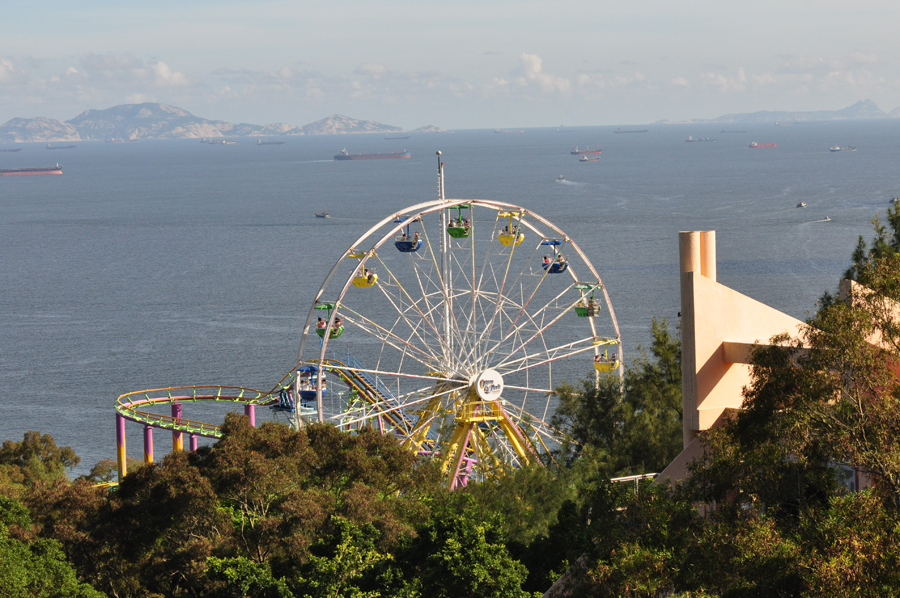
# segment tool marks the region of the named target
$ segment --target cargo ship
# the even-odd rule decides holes
[[[338,161],[351,160],[363,160],[386,159],[406,159],[411,158],[411,153],[407,151],[400,152],[386,153],[358,154],[350,154],[346,149],[342,149],[340,153],[334,156],[334,160]]]
[[[0,152],[8,153],[15,152],[21,152],[22,150],[22,148],[17,148],[13,149],[0,149]]]
[[[773,143],[767,144],[760,144],[756,142],[751,142],[749,145],[750,148],[764,148],[777,147],[777,144]]]
[[[407,140],[411,138],[412,137],[408,135],[402,136],[390,136],[386,134],[384,137],[385,140]]]
[[[647,133],[650,131],[646,129],[640,130],[623,130],[620,126],[614,133],[618,134],[633,133]]]
[[[37,167],[13,169],[0,169],[0,176],[16,176],[39,175],[62,175],[63,173],[58,163],[55,167]]]
[[[598,155],[602,153],[602,150],[599,149],[591,150],[588,145],[583,151],[577,146],[569,152],[573,155]]]
[[[258,139],[257,145],[285,145],[287,141],[281,140],[265,140]]]
[[[52,146],[52,145],[48,143],[46,147],[46,149],[50,150],[63,149],[73,149],[77,147],[75,145],[57,146]]]

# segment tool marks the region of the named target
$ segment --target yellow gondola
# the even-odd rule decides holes
[[[378,275],[367,270],[363,273],[353,278],[352,284],[356,287],[361,288],[366,288],[371,287],[375,285],[378,279]]]
[[[519,232],[518,231],[518,225],[513,225],[512,220],[514,218],[519,218],[520,214],[517,212],[502,212],[498,214],[498,218],[506,217],[509,219],[509,223],[498,235],[498,239],[501,244],[505,246],[518,246],[524,239],[524,234]]]
[[[450,206],[447,210],[457,210],[457,216],[455,219],[451,217],[447,230],[450,237],[457,238],[466,238],[470,236],[472,228],[470,217],[462,217],[462,209],[468,210],[471,217],[471,209],[469,204],[459,204],[454,206]]]
[[[597,341],[593,344],[603,344],[604,346],[603,355],[596,354],[594,358],[594,366],[596,370],[602,373],[609,373],[617,370],[620,364],[618,357],[618,353],[615,353],[611,356],[608,355],[608,347],[617,343],[617,341],[613,340],[611,341]]]

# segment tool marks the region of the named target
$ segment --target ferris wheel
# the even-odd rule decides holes
[[[296,398],[291,413],[297,427],[308,421],[331,422],[348,431],[368,425],[395,436],[410,450],[438,457],[453,487],[502,467],[517,467],[537,460],[555,440],[549,421],[554,405],[554,389],[559,383],[583,378],[586,372],[622,376],[621,336],[607,290],[587,256],[562,229],[530,209],[508,203],[481,199],[444,199],[443,166],[438,158],[438,199],[413,205],[376,223],[351,244],[324,279],[306,320],[301,338],[298,365],[289,394]]]

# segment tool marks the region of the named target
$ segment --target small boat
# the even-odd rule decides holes
[[[265,140],[258,139],[257,145],[259,146],[264,145],[285,145],[287,141],[281,140]]]
[[[750,148],[764,148],[777,147],[777,144],[773,143],[766,144],[762,144],[755,142],[751,142],[749,145]]]
[[[691,136],[690,136],[684,141],[689,142],[715,142],[718,140],[715,138],[710,138],[706,137],[702,138],[698,138],[696,139]]]
[[[807,205],[807,203],[805,202],[801,202],[796,205],[797,208],[805,208]]]
[[[824,222],[828,222],[831,221],[830,217],[826,216],[825,217],[823,220]]]
[[[831,152],[856,151],[856,147],[854,146],[850,146],[840,147],[839,145],[835,145],[828,150]]]
[[[900,197],[895,197],[890,200],[890,203],[896,204],[900,204]]]
[[[318,218],[329,218],[331,217],[328,211],[322,211],[320,212],[315,212],[315,217]]]
[[[586,155],[582,155],[580,159],[579,158],[579,162],[587,162],[600,161],[599,157],[592,158],[588,158]]]
[[[565,181],[565,179],[564,175],[560,174],[557,178],[557,181]]]

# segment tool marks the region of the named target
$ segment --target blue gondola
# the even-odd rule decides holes
[[[299,381],[299,386],[300,406],[304,408],[310,408],[315,407],[318,381],[318,369],[314,366],[302,366],[297,369],[297,377]],[[322,394],[325,395],[327,391],[326,384],[325,373],[323,370],[322,375]]]
[[[401,233],[395,238],[395,245],[398,250],[405,253],[412,253],[418,251],[422,246],[423,242],[418,231],[411,234],[410,229],[411,219],[404,217],[400,217],[393,222],[396,223],[406,223],[405,230],[401,229]]]
[[[557,247],[566,244],[567,239],[543,239],[539,245],[552,247],[553,251],[553,258],[549,260],[549,256],[545,256],[542,266],[544,270],[551,274],[555,274],[565,272],[568,267],[568,263]]]
[[[547,270],[548,273],[553,274],[561,273],[566,271],[568,267],[568,262],[553,262],[551,263],[545,263],[542,265],[544,270]]]

